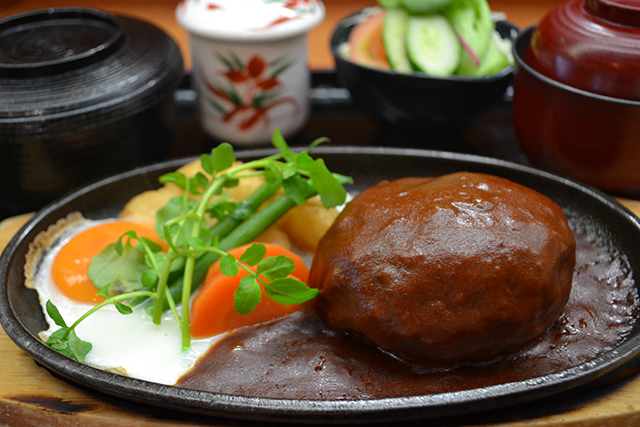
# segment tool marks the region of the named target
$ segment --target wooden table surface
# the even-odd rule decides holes
[[[225,426],[250,425],[240,422],[187,415],[133,404],[93,391],[76,387],[56,377],[38,365],[15,345],[4,332],[0,330],[0,426],[116,426]],[[555,426],[569,427],[626,426],[640,425],[640,376],[635,375],[614,385],[585,394],[508,410],[503,413],[461,421],[455,421],[450,425],[476,425],[510,427]],[[184,55],[187,69],[191,66],[188,35],[176,22],[174,12],[179,0],[112,0],[107,3],[94,0],[0,0],[0,18],[15,13],[39,8],[61,6],[80,6],[93,7],[150,21],[164,30],[177,41]],[[332,69],[334,65],[328,46],[332,30],[341,18],[365,6],[374,5],[375,1],[355,0],[324,0],[328,14],[323,23],[309,34],[309,66],[314,69]],[[550,10],[566,0],[488,0],[493,10],[505,12],[511,22],[522,28],[537,22]],[[0,222],[0,251],[29,216],[25,215]],[[624,204],[640,216],[640,202],[624,200]]]

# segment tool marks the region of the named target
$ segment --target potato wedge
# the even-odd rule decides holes
[[[320,239],[326,232],[334,221],[338,214],[337,209],[327,209],[323,206],[319,197],[314,197],[307,200],[304,204],[294,207],[277,222],[278,226],[287,233],[293,244],[295,246],[304,251],[315,252],[317,246]]]

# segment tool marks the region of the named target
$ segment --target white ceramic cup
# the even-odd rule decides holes
[[[322,21],[325,11],[321,0],[185,0],[177,6],[176,16],[181,25],[189,31],[192,56],[192,81],[199,98],[200,117],[203,128],[213,138],[239,145],[253,145],[267,143],[277,127],[285,137],[292,135],[303,127],[309,115],[310,72],[308,68],[306,33]]]

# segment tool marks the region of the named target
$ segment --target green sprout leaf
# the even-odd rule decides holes
[[[197,172],[195,176],[195,181],[192,181],[193,186],[198,188],[201,189],[205,189],[209,183],[209,179],[202,173],[201,172]]]
[[[310,179],[311,179],[316,190],[320,196],[324,206],[327,208],[338,206],[344,203],[346,199],[346,191],[342,185],[338,180],[328,169],[325,164],[323,159],[312,159],[307,153],[301,153],[298,159],[298,164],[300,168],[306,170]]]
[[[281,182],[281,177],[279,173],[273,170],[265,170],[264,174],[265,180],[268,184],[275,184]]]
[[[279,255],[275,257],[268,257],[259,262],[257,268],[257,273],[259,276],[263,276],[267,279],[272,281],[276,279],[283,278],[293,273],[295,268],[293,260],[283,255]]]
[[[297,175],[290,177],[283,182],[283,186],[285,193],[285,195],[295,201],[295,203],[299,205],[304,203],[308,196],[310,189],[309,183],[304,179]]]
[[[46,304],[46,310],[48,314],[58,327],[59,326],[64,328],[68,328],[64,320],[56,306],[49,300],[48,300]]]
[[[203,250],[206,246],[202,239],[198,237],[192,237],[188,239],[189,246],[194,249],[199,250]]]
[[[276,129],[273,134],[272,139],[272,143],[274,147],[281,151],[285,159],[289,162],[291,162],[293,158],[293,153],[290,148],[279,129]]]
[[[258,264],[264,257],[266,253],[266,247],[262,244],[254,243],[240,256],[240,261],[250,266],[254,266]]]
[[[265,292],[267,296],[275,301],[285,305],[300,304],[312,299],[319,293],[318,289],[308,287],[304,282],[288,277],[274,280],[265,285]]]
[[[203,153],[200,157],[201,164],[203,169],[206,172],[210,175],[213,175],[215,171],[215,167],[212,159],[211,156],[204,154]]]
[[[293,178],[302,178],[298,176],[298,168],[296,162],[290,162],[281,167],[281,173],[284,183]]]
[[[146,237],[139,237],[140,245],[144,244],[148,247],[151,252],[158,252],[162,251],[163,247],[161,245],[154,241]],[[143,252],[139,245],[138,250],[142,251]]]
[[[161,176],[158,181],[163,184],[172,183],[183,189],[187,188],[186,187],[186,178],[184,174],[177,172],[171,172]]]
[[[243,277],[240,281],[239,285],[234,295],[234,309],[241,314],[247,314],[254,310],[260,301],[262,296],[261,287],[253,275],[249,275]]]
[[[68,357],[83,363],[86,356],[92,348],[92,344],[78,338],[74,330],[68,328],[57,308],[49,299],[46,304],[46,310],[49,315],[56,325],[62,327],[54,332],[47,340],[46,344],[53,349]]]
[[[188,199],[184,199],[181,197],[172,197],[167,204],[156,213],[156,221],[155,230],[161,238],[164,238],[164,225],[184,215],[188,210],[192,209],[196,206],[195,202]],[[182,230],[179,224],[175,224],[171,227],[169,227],[171,233],[171,237],[174,237],[180,234]]]
[[[239,268],[236,260],[233,255],[227,254],[220,259],[219,267],[221,272],[226,276],[235,276],[239,273]]]
[[[216,147],[212,150],[211,157],[215,171],[220,172],[226,170],[232,166],[235,160],[233,148],[230,144],[226,143],[222,143]]]
[[[116,308],[121,314],[126,315],[133,313],[133,309],[129,306],[120,302],[115,302],[114,304]]]
[[[141,283],[143,287],[151,290],[155,289],[159,280],[159,276],[158,271],[153,269],[148,270],[144,271],[141,277]]]
[[[109,283],[99,289],[96,294],[104,297],[107,298],[109,297],[109,289],[111,285],[111,283]]]
[[[86,356],[92,348],[92,344],[88,342],[81,340],[76,334],[74,330],[70,330],[68,336],[68,345],[69,351],[73,354],[73,358],[83,363]]]
[[[315,148],[321,144],[330,142],[329,138],[323,137],[319,138],[318,138],[311,143],[308,148],[308,152],[310,152]]]
[[[142,274],[149,268],[146,264],[144,254],[134,248],[129,241],[120,245],[121,253],[116,250],[117,244],[110,244],[97,255],[91,259],[88,271],[88,277],[98,289],[108,284],[112,284],[109,288],[109,295],[111,296],[140,289],[142,287],[141,282]]]
[[[62,328],[53,333],[48,339],[46,344],[53,349],[70,358],[83,363],[86,356],[92,348],[92,344],[78,338],[74,331]]]
[[[68,347],[68,341],[66,337],[67,332],[67,328],[61,328],[56,331],[50,335],[46,342],[47,345],[53,349],[60,352],[65,352]],[[76,357],[70,356],[66,356],[69,357],[74,358]]]

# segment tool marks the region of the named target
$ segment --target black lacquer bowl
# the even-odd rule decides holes
[[[88,8],[63,7],[29,11],[0,19],[0,218],[38,209],[79,186],[137,166],[167,159],[172,142],[175,117],[173,93],[184,77],[183,60],[177,44],[162,30],[149,23]]]
[[[286,400],[226,395],[190,390],[133,379],[106,372],[78,363],[51,350],[35,336],[46,327],[35,291],[24,288],[23,269],[28,246],[37,234],[72,211],[81,211],[86,217],[97,219],[115,216],[132,196],[158,186],[157,177],[182,165],[186,160],[175,160],[126,172],[85,187],[51,204],[39,212],[12,240],[0,259],[0,321],[10,337],[26,352],[45,367],[71,382],[131,401],[188,412],[239,419],[264,421],[345,423],[395,421],[464,415],[533,401],[568,391],[580,392],[634,362],[640,348],[640,326],[634,324],[632,332],[613,349],[589,361],[564,370],[539,377],[504,384],[461,391],[419,396],[382,399],[337,401]],[[603,245],[626,257],[634,278],[640,267],[640,253],[636,250],[640,237],[640,220],[605,194],[575,182],[543,171],[502,161],[474,156],[431,151],[387,148],[329,147],[316,150],[332,171],[353,176],[356,183],[348,189],[354,194],[385,179],[392,179],[408,176],[433,176],[463,170],[498,175],[532,188],[548,196],[568,212],[576,225],[594,230]],[[237,157],[244,159],[265,156],[271,150],[240,152]]]
[[[509,66],[494,75],[481,77],[455,76],[439,77],[427,75],[419,72],[405,73],[375,68],[353,62],[345,58],[342,47],[348,40],[355,25],[365,19],[370,14],[366,8],[347,17],[339,23],[334,31],[330,44],[331,49],[336,65],[336,72],[341,82],[350,92],[355,102],[366,112],[375,119],[389,126],[419,128],[428,130],[444,126],[467,125],[488,109],[503,101],[507,89],[512,82],[513,67]],[[496,22],[496,29],[504,39],[515,39],[518,31],[514,25],[504,21]]]

